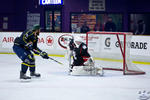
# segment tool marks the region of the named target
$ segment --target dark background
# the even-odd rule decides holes
[[[64,0],[64,5],[62,6],[40,6],[38,0],[1,0],[0,3],[0,30],[3,31],[22,31],[26,29],[26,26],[27,12],[34,13],[40,13],[40,23],[42,27],[45,27],[45,10],[50,9],[60,8],[62,12],[62,32],[68,32],[72,31],[70,29],[71,22],[69,21],[71,20],[70,16],[72,12],[78,12],[76,13],[83,12],[88,12],[89,14],[88,5],[89,4],[88,0]],[[105,12],[99,12],[102,13],[122,13],[123,15],[123,31],[128,31],[130,30],[129,25],[130,27],[130,14],[133,13],[149,13],[150,11],[150,1],[148,0],[106,0],[106,6],[105,4],[106,9]],[[8,18],[8,28],[9,29],[5,30],[2,29],[3,17],[4,17],[7,16]],[[97,11],[96,13],[98,13]]]

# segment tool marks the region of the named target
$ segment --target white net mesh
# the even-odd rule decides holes
[[[132,36],[131,33],[112,32],[88,32],[86,35],[86,42],[88,46],[89,51],[92,56],[97,58],[96,64],[100,65],[101,66],[105,68],[103,69],[112,70],[118,70],[123,71],[123,74],[144,74],[144,72],[137,67],[136,66],[136,65],[132,63],[132,61],[130,53],[130,45]]]

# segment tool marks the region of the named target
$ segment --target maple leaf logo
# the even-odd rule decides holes
[[[48,36],[46,39],[46,43],[48,46],[52,46],[52,45],[54,41],[53,37],[52,36]]]

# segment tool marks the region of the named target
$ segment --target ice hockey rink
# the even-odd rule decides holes
[[[72,76],[68,75],[68,61],[66,60],[62,57],[51,57],[63,63],[63,65],[61,65],[49,59],[50,60],[43,59],[39,56],[35,56],[36,60],[37,70],[37,72],[41,73],[41,78],[36,79],[32,79],[32,80],[28,82],[24,82],[20,81],[19,77],[20,65],[21,61],[20,60],[16,55],[12,54],[0,54],[0,100],[149,100],[150,96],[150,65],[136,65],[146,72],[146,74],[144,75],[122,75],[122,73],[117,71],[104,71],[105,73],[103,77],[97,76]],[[146,99],[142,99],[139,97],[144,96],[148,98]]]

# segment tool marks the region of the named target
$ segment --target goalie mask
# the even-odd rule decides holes
[[[74,42],[77,48],[79,47],[82,42],[82,38],[80,37],[74,37]]]

